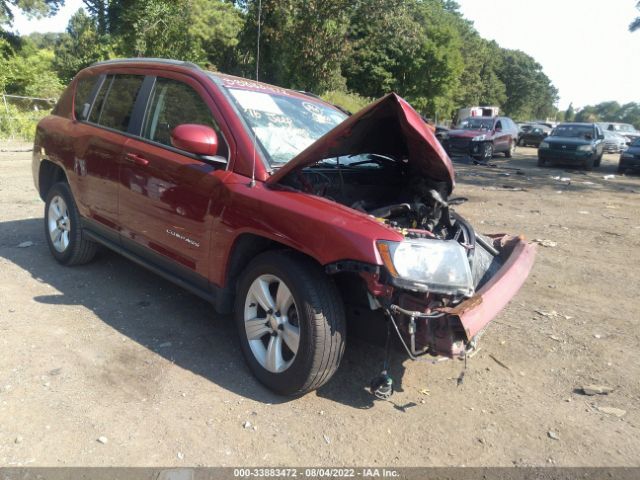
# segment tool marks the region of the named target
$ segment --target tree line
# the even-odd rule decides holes
[[[452,0],[262,0],[262,9],[258,13],[258,0],[83,0],[85,8],[72,16],[64,33],[39,33],[20,38],[11,34],[12,7],[22,9],[33,15],[53,14],[64,0],[0,0],[0,92],[47,97],[56,96],[78,71],[96,61],[117,57],[166,57],[192,61],[203,67],[255,79],[256,67],[258,16],[260,20],[260,58],[258,75],[262,81],[319,94],[342,103],[353,110],[393,90],[405,98],[424,115],[441,120],[450,119],[458,108],[475,105],[496,105],[515,119],[552,118],[556,113],[557,90],[535,59],[521,51],[501,48],[497,43],[482,38]]]

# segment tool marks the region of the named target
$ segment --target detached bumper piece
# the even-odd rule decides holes
[[[535,256],[535,246],[526,242],[523,238],[504,235],[488,236],[498,254],[496,260],[500,262],[499,268],[489,268],[479,281],[475,295],[454,306],[428,309],[412,301],[410,296],[399,296],[399,305],[393,304],[386,311],[387,316],[392,323],[410,357],[414,359],[423,354],[441,355],[449,357],[463,356],[469,347],[473,347],[478,336],[488,324],[509,302],[517,293],[527,278],[533,265]]]

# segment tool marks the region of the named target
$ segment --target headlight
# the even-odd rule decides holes
[[[593,146],[591,145],[581,145],[577,147],[577,151],[584,152],[592,152],[593,150]]]
[[[393,277],[393,283],[399,287],[413,290],[424,291],[453,295],[471,296],[474,291],[472,276],[466,250],[455,240],[442,240],[417,239],[398,242],[378,241],[377,246],[385,265]]]
[[[545,141],[544,141],[540,143],[538,148],[541,149],[548,149],[549,147],[549,143]]]
[[[481,134],[483,135],[479,135],[472,138],[472,141],[482,141],[486,140],[486,134]]]
[[[621,156],[622,159],[633,159],[633,154],[625,152]]]

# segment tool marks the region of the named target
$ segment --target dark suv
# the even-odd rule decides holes
[[[555,128],[548,137],[539,144],[538,151],[538,166],[544,166],[548,163],[554,162],[569,163],[583,166],[588,171],[600,165],[604,152],[604,134],[598,125],[594,123],[562,123]]]
[[[476,159],[485,161],[491,159],[496,152],[503,152],[507,158],[511,157],[515,151],[519,133],[517,125],[508,117],[468,117],[459,124],[457,129],[449,131],[443,139],[443,144],[448,154],[466,154]]]
[[[454,175],[450,159],[417,113],[402,99],[391,93],[351,117],[313,96],[249,80],[204,71],[192,64],[165,60],[139,59],[102,62],[80,72],[63,94],[53,113],[38,124],[33,155],[33,176],[41,198],[46,202],[44,226],[51,253],[63,266],[89,262],[100,243],[213,303],[219,312],[234,312],[243,353],[256,378],[276,392],[297,396],[327,382],[338,368],[345,346],[346,323],[352,319],[387,322],[389,335],[398,335],[411,358],[424,353],[462,356],[474,345],[476,336],[519,290],[533,265],[534,248],[520,237],[479,235],[451,206]]]

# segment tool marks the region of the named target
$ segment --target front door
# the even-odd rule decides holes
[[[226,173],[224,159],[228,160],[228,147],[205,100],[207,93],[187,77],[175,74],[173,78],[156,76],[150,95],[138,138],[132,137],[126,141],[120,170],[119,217],[122,227],[122,241],[125,246],[164,268],[201,288],[206,288],[211,225],[211,210],[222,190],[221,177]],[[217,162],[199,158],[171,146],[171,132],[176,126],[187,123],[211,126],[218,132],[219,146]]]

